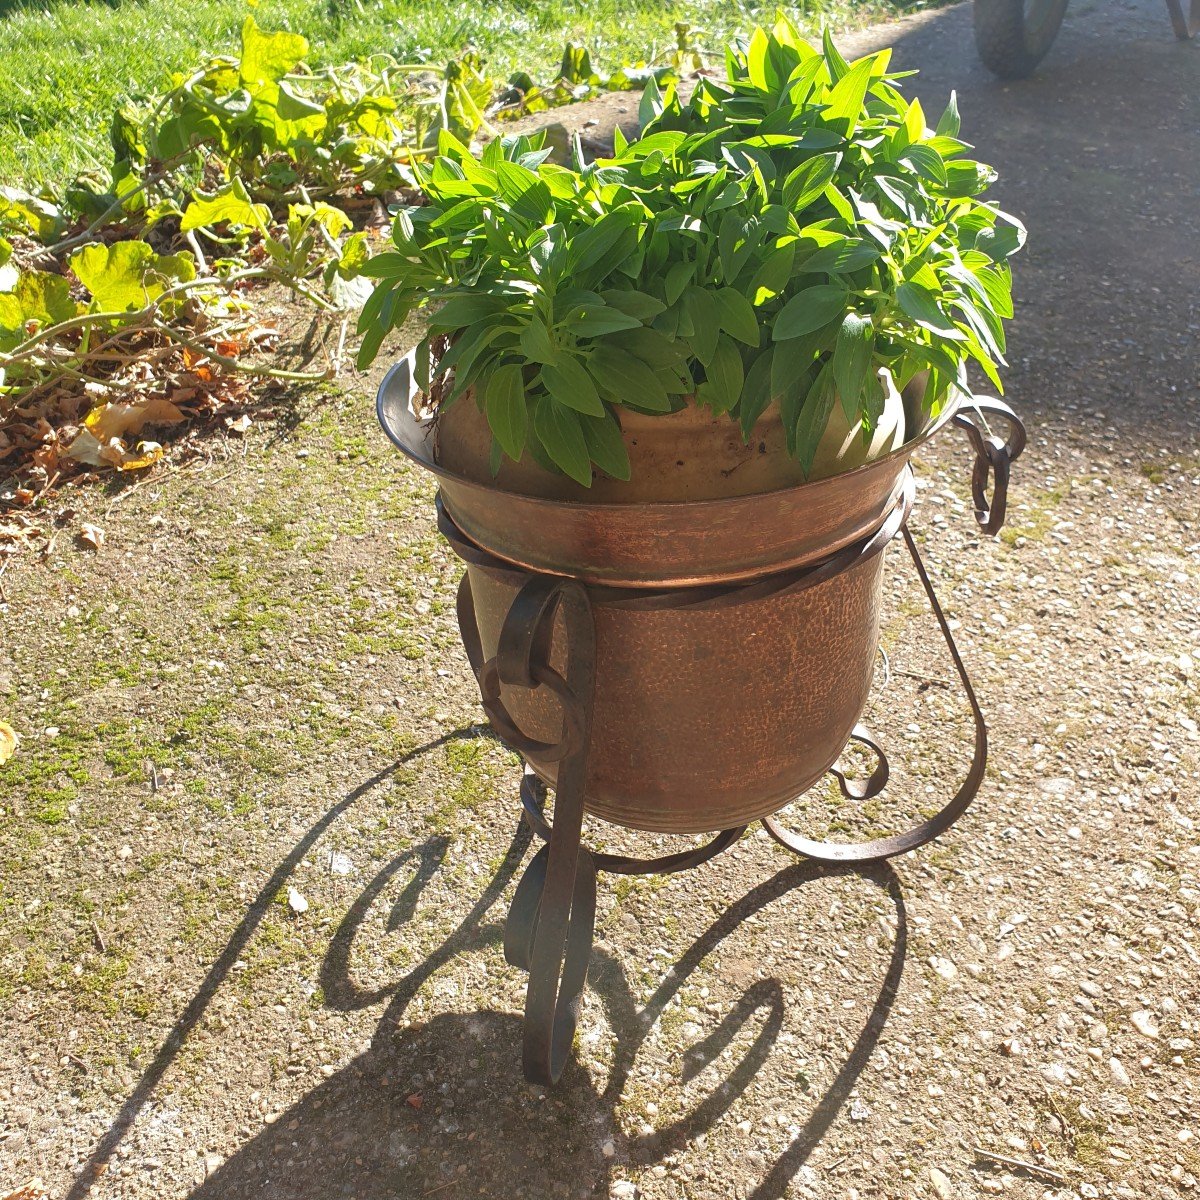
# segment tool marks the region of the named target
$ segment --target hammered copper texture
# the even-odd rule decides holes
[[[659,832],[696,833],[728,829],[771,813],[812,785],[840,754],[867,701],[878,643],[883,553],[878,553],[816,586],[716,608],[629,608],[599,600],[594,606],[597,650],[595,708],[584,805],[589,812],[620,825]],[[475,565],[468,567],[485,658],[495,655],[501,625],[519,587],[511,575]],[[558,740],[562,721],[549,691],[503,687],[501,699],[524,733],[549,743]],[[566,664],[561,620],[556,624],[551,662],[561,674]],[[553,786],[555,764],[530,763]]]

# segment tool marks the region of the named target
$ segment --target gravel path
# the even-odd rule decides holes
[[[993,762],[977,807],[941,842],[870,876],[814,872],[755,832],[701,870],[664,880],[602,880],[596,957],[573,1065],[549,1094],[519,1081],[520,975],[502,960],[499,927],[528,843],[515,829],[516,761],[488,736],[452,622],[456,565],[435,535],[428,486],[388,452],[364,401],[373,383],[256,424],[245,443],[129,492],[80,498],[109,535],[98,556],[65,548],[48,568],[20,562],[5,575],[0,697],[24,742],[7,768],[0,835],[0,1196],[40,1176],[31,1197],[228,1200],[642,1197],[646,1200],[1172,1198],[1195,1193],[1200,1172],[1200,414],[1200,146],[1200,46],[1175,44],[1160,3],[1076,6],[1038,77],[1022,84],[996,84],[973,58],[969,7],[941,10],[853,38],[856,51],[891,41],[932,113],[956,87],[967,133],[1003,176],[998,195],[1032,230],[1019,267],[1008,394],[1032,432],[1000,541],[977,537],[968,507],[969,451],[951,435],[922,459],[915,526],[990,720]],[[910,570],[892,553],[884,641],[892,669],[867,714],[897,767],[889,804],[850,812],[815,794],[791,815],[796,825],[866,830],[927,809],[965,770],[970,722]],[[649,851],[668,842],[592,828],[592,843]]]

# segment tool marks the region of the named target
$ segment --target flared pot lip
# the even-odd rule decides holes
[[[420,393],[414,375],[412,351],[388,369],[377,390],[376,413],[385,435],[406,457],[438,478],[456,487],[483,493],[519,497],[523,504],[560,512],[564,507],[581,512],[667,512],[704,506],[719,509],[746,503],[746,495],[703,499],[638,501],[559,499],[540,497],[483,483],[446,468],[434,460],[431,436],[435,418],[419,418],[412,404]],[[941,413],[916,436],[886,455],[845,472],[810,481],[755,493],[761,497],[799,492],[816,499],[823,489],[852,487],[852,480],[884,474],[902,465],[952,419],[965,399],[959,388],[952,388]]]

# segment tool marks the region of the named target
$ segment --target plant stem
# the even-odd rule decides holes
[[[190,337],[162,321],[155,320],[151,326],[163,336],[203,355],[206,360],[213,361],[232,371],[257,377],[302,382],[320,382],[332,378],[332,369],[321,372],[295,372],[253,364],[245,364],[236,359],[218,353],[200,341]]]

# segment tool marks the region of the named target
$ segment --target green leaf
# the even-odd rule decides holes
[[[606,339],[605,345],[616,347],[629,353],[649,364],[652,369],[675,368],[682,366],[688,356],[688,349],[685,344],[654,329],[643,327],[635,330],[623,331]]]
[[[937,135],[957,138],[961,128],[961,124],[956,92],[952,91],[947,106],[939,120],[936,130]]]
[[[640,320],[618,309],[602,305],[576,307],[565,318],[561,326],[577,337],[594,337],[642,327]]]
[[[493,370],[487,377],[482,390],[486,416],[492,432],[505,454],[514,461],[519,461],[525,446],[528,422],[528,413],[522,371],[519,365],[510,363]]]
[[[325,125],[326,109],[324,105],[316,102],[298,91],[296,86],[285,82],[280,82],[278,86],[278,95],[275,106],[278,114],[285,124],[304,123],[306,127],[318,130]],[[309,119],[315,117],[321,118],[318,122],[308,125]]]
[[[604,472],[614,478],[628,481],[631,474],[630,461],[619,424],[611,413],[606,413],[603,418],[581,418],[580,423],[591,460]]]
[[[920,326],[942,336],[961,339],[962,335],[957,329],[952,319],[942,308],[934,294],[927,288],[912,282],[901,284],[895,296],[902,310]]]
[[[575,357],[565,354],[552,362],[542,364],[541,379],[547,390],[557,402],[586,415],[599,416],[604,414],[604,408],[591,375]]]
[[[664,290],[667,306],[674,305],[695,273],[698,264],[694,261],[689,262],[675,262],[668,271],[664,283]]]
[[[771,380],[774,350],[770,347],[756,357],[746,375],[738,410],[738,417],[744,440],[749,439],[754,426],[759,418],[769,405],[772,397]]]
[[[440,331],[454,331],[465,328],[485,318],[503,311],[508,307],[504,299],[500,297],[475,294],[467,294],[453,297],[444,304],[429,320],[429,329]]]
[[[553,218],[553,203],[548,186],[529,169],[508,161],[502,161],[497,168],[497,176],[501,195],[508,204],[511,212],[521,219],[534,226],[542,226]]]
[[[797,265],[798,273],[824,273],[847,274],[861,269],[876,261],[880,256],[879,249],[862,239],[846,239],[821,248]]]
[[[81,309],[70,296],[70,284],[64,276],[55,273],[31,271],[23,272],[12,291],[0,292],[0,350],[10,349],[21,342],[32,333],[76,316]]]
[[[195,279],[195,264],[190,255],[158,256],[146,242],[130,240],[107,245],[95,244],[84,247],[71,256],[70,265],[77,277],[92,294],[94,312],[123,312],[142,309],[171,284]]]
[[[833,42],[829,27],[825,26],[822,32],[822,47],[831,80],[835,84],[845,76],[850,68],[846,61],[837,50]]]
[[[619,209],[607,214],[594,224],[577,234],[570,242],[568,253],[568,264],[580,276],[605,258],[631,226],[629,212]]]
[[[247,16],[242,28],[241,41],[241,54],[239,68],[241,80],[248,85],[261,84],[280,80],[305,58],[309,49],[309,43],[302,35],[286,32],[266,33],[261,30],[252,16]]]
[[[902,127],[907,135],[907,139],[910,144],[920,142],[924,137],[926,126],[924,113],[919,98],[914,98],[906,113]]]
[[[844,317],[838,333],[830,364],[834,381],[848,419],[852,422],[859,413],[863,385],[870,369],[874,347],[874,328],[870,319],[849,311]]]
[[[664,110],[663,96],[655,79],[652,75],[647,82],[639,103],[638,123],[644,129],[652,123]]]
[[[796,456],[805,475],[810,472],[817,448],[825,432],[837,397],[837,393],[831,370],[828,363],[818,374],[805,399],[796,424]]]
[[[12,257],[12,250],[11,243],[0,237],[0,292],[7,292],[13,290],[19,280],[19,272],[17,266],[10,261]]]
[[[234,179],[231,183],[209,196],[194,191],[192,200],[184,211],[180,225],[181,233],[222,223],[237,227],[249,227],[265,233],[271,217],[270,210],[266,204],[253,204],[241,179]]]
[[[947,182],[946,166],[938,152],[927,143],[917,143],[909,146],[897,156],[897,162],[906,164],[924,179],[944,187]]]
[[[720,327],[720,309],[714,293],[705,288],[693,285],[687,288],[682,297],[683,313],[691,323],[692,331],[688,336],[693,352],[697,358],[707,366],[713,355]]]
[[[559,357],[560,351],[554,342],[546,325],[540,316],[534,316],[522,329],[519,341],[521,351],[530,362],[541,363],[550,363]]]
[[[629,352],[604,343],[590,353],[588,360],[589,370],[599,387],[609,399],[618,404],[629,402],[639,407],[668,412],[670,404],[664,385],[647,363]]]
[[[585,487],[590,487],[592,480],[591,461],[580,418],[576,412],[557,403],[552,399],[543,396],[538,398],[534,406],[533,427],[538,439],[549,457],[564,473]]]
[[[748,346],[757,347],[760,342],[760,329],[757,316],[748,299],[738,290],[728,286],[716,291],[715,298],[719,312],[720,328]]]
[[[808,376],[817,355],[832,349],[840,323],[840,319],[813,332],[774,344],[771,389],[773,396],[780,396],[794,389],[797,381]]]
[[[750,281],[749,290],[755,305],[759,305],[779,294],[785,289],[791,277],[795,259],[795,243],[790,243],[774,250],[762,263]]]
[[[666,309],[664,303],[646,292],[634,289],[612,289],[601,292],[602,297],[608,305],[621,311],[641,322],[651,320]]]
[[[833,178],[840,158],[838,154],[828,153],[812,157],[799,165],[785,179],[782,190],[783,203],[792,212],[798,214],[820,196]]]
[[[855,63],[843,77],[839,79],[829,94],[825,111],[821,114],[822,121],[847,137],[854,128],[862,112],[867,89],[873,76],[875,65],[873,58],[864,58]]]
[[[741,354],[736,345],[727,335],[722,334],[718,337],[712,360],[708,367],[706,382],[701,384],[697,390],[697,398],[708,405],[718,414],[731,410],[738,402],[741,396],[744,380],[744,370]]]
[[[346,278],[363,275],[370,257],[370,242],[366,232],[357,232],[349,236],[342,245],[340,256],[337,261],[339,272]]]
[[[759,26],[753,30],[746,54],[747,71],[750,82],[760,91],[771,91],[777,82],[773,67],[769,67],[768,56],[769,45],[766,31]]]
[[[1006,271],[1002,272],[991,269],[983,269],[972,272],[983,286],[991,306],[997,315],[1004,318],[1011,318],[1013,314],[1011,291],[1011,283]]]
[[[805,289],[791,298],[776,316],[771,335],[776,342],[814,332],[840,315],[846,307],[848,296],[847,289],[838,284],[819,284]]]
[[[33,234],[39,241],[48,244],[55,240],[64,222],[57,206],[42,198],[20,190],[7,187],[0,187],[0,222],[10,222],[18,224]]]

